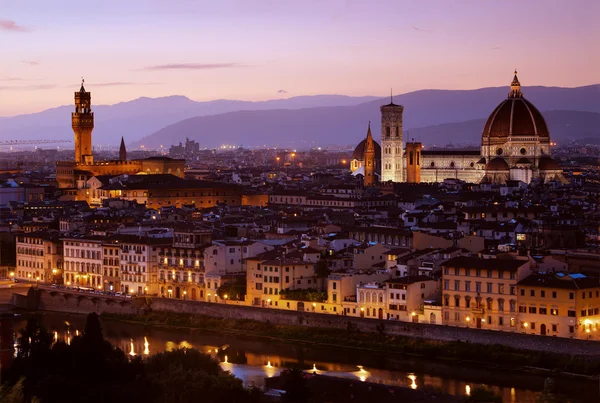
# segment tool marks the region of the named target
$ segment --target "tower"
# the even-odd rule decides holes
[[[75,162],[80,163],[93,164],[92,145],[92,133],[94,126],[94,116],[91,110],[91,93],[86,91],[84,87],[84,80],[82,79],[81,87],[79,91],[74,93],[75,112],[72,113],[72,128],[74,132],[75,150]]]
[[[380,106],[381,116],[381,126],[382,168],[381,180],[385,182],[389,181],[400,182],[404,181],[403,174],[403,141],[402,124],[403,106],[394,104],[391,96],[390,99],[390,104]]]
[[[406,145],[406,182],[411,183],[421,183],[421,155],[422,143],[412,141],[414,142],[407,142]]]
[[[125,161],[127,160],[126,153],[126,147],[124,142],[124,138],[122,136],[119,153],[119,160],[121,161]]]
[[[370,121],[369,123],[364,154],[364,186],[374,186],[376,182],[375,173],[375,143],[373,139],[370,127]]]

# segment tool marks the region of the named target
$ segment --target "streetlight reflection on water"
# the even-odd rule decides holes
[[[359,370],[352,373],[360,380],[360,381],[365,382],[366,380],[370,375],[370,373],[364,369],[362,365],[358,365],[357,368],[359,368]]]
[[[412,374],[408,375],[408,377],[411,381],[410,389],[417,389],[418,385],[417,387],[416,379],[417,379],[416,375]]]

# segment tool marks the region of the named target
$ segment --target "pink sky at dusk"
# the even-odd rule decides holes
[[[600,83],[600,0],[469,1],[449,0],[292,1],[278,0],[199,1],[195,0],[49,1],[0,0],[0,117],[34,112],[72,102],[72,92],[78,89],[81,76],[85,77],[87,89],[93,92],[93,104],[111,104],[144,96],[184,95],[199,101],[218,99],[262,100],[312,94],[387,95],[391,86],[397,94],[427,88],[462,89],[509,85],[513,69],[518,68],[522,86],[540,85],[572,87]]]

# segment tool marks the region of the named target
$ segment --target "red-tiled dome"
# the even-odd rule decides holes
[[[507,99],[501,102],[494,110],[489,117],[483,129],[483,137],[504,138],[511,136],[530,136],[549,137],[549,131],[546,123],[542,115],[534,105],[523,97],[520,89],[520,85],[515,72],[515,76],[511,85],[511,91]]]
[[[356,147],[352,155],[351,159],[363,160],[364,159],[363,155],[366,147],[366,139],[365,139],[359,143]],[[375,141],[374,140],[375,152],[375,160],[381,160],[381,146]]]

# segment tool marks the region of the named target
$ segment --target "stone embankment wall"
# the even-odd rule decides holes
[[[136,299],[113,297],[109,296],[74,292],[61,289],[46,289],[31,287],[26,296],[18,294],[14,294],[11,302],[13,306],[25,309],[87,314],[93,312],[100,313],[125,314],[138,314],[147,310],[144,299]]]
[[[235,319],[249,319],[276,324],[331,328],[347,330],[350,326],[354,329],[358,329],[364,332],[377,332],[377,326],[383,322],[385,334],[424,338],[443,341],[451,341],[460,340],[464,342],[483,344],[498,344],[512,347],[538,351],[559,352],[573,354],[600,355],[600,342],[550,337],[468,328],[459,328],[447,326],[352,317],[337,315],[279,310],[267,308],[189,301],[161,298],[150,298],[149,303],[152,311],[202,315]]]
[[[425,338],[434,340],[449,341],[460,340],[464,342],[480,344],[496,344],[537,351],[543,351],[600,356],[600,342],[541,336],[468,328],[459,328],[447,326],[352,317],[308,312],[299,312],[230,304],[221,304],[161,298],[123,298],[73,292],[60,289],[48,289],[31,287],[26,295],[13,294],[12,306],[33,310],[40,310],[86,314],[90,312],[139,315],[150,311],[197,315],[202,315],[232,319],[247,319],[276,324],[340,329],[346,331],[349,327],[365,332],[378,332],[377,326],[383,324],[385,334]]]

